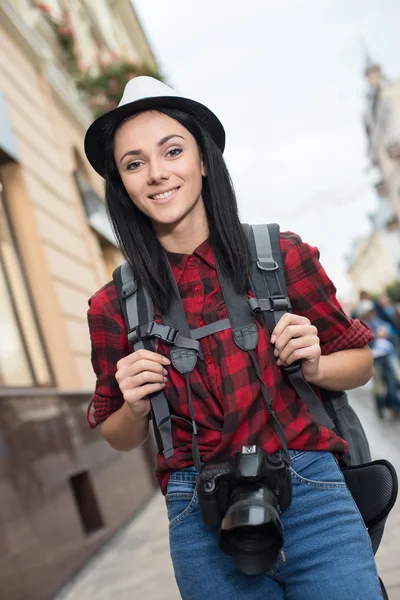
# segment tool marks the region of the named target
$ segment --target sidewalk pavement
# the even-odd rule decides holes
[[[399,442],[400,422],[392,419],[388,412],[382,421],[377,418],[372,395],[372,386],[369,384],[350,393],[350,400],[364,427],[370,446],[373,459],[380,459],[384,458],[390,461],[396,469],[398,477],[400,478],[400,446]],[[390,600],[400,600],[400,495],[390,514],[386,524],[384,536],[376,557],[376,562],[379,574],[385,584]]]
[[[108,542],[84,568],[71,583],[60,592],[54,600],[178,600],[180,596],[174,578],[168,545],[168,524],[164,498],[158,493],[142,512]],[[379,573],[384,582],[389,594],[389,600],[400,600],[400,503],[398,500],[387,522],[384,538],[376,558]],[[355,398],[356,409],[369,435],[373,455],[375,459],[381,456],[381,434],[394,425],[378,423],[372,411],[372,405],[367,394],[362,394]],[[393,450],[393,457],[384,452],[387,458],[396,462],[399,450],[398,441],[398,423],[392,433],[397,442]]]
[[[395,505],[389,516],[386,526],[383,540],[376,556],[376,562],[379,574],[384,583],[388,593],[389,600],[400,600],[400,501],[398,500]],[[149,596],[149,600],[153,597]]]
[[[168,523],[164,497],[158,492],[140,515],[135,518],[120,532],[115,535],[87,564],[74,580],[57,595],[54,600],[180,600],[180,596],[175,580],[169,551],[168,534]]]

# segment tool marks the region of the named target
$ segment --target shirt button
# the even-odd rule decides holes
[[[200,319],[199,322],[199,326],[202,327],[206,324],[205,323],[203,319]]]
[[[201,290],[201,286],[199,285],[195,285],[194,288],[195,293],[199,293]]]
[[[189,256],[188,261],[191,265],[194,261],[195,259],[195,258],[194,256]]]
[[[213,360],[209,355],[206,359],[207,366],[208,365],[212,365],[214,361]]]

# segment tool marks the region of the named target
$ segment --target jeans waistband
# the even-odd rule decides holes
[[[198,472],[195,466],[193,465],[183,469],[175,470],[171,472],[170,476],[170,480],[172,481],[191,482],[195,482],[197,478]],[[298,456],[304,454],[305,450],[289,450],[289,455],[292,460]],[[283,454],[283,451],[280,451],[280,454]]]

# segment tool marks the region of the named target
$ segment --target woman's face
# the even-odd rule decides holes
[[[123,123],[116,133],[114,140],[114,156],[118,170],[124,186],[134,204],[156,224],[171,226],[183,221],[190,213],[205,212],[201,196],[202,186],[202,177],[205,173],[203,162],[195,139],[190,132],[175,120],[162,113],[149,111],[140,114]]]

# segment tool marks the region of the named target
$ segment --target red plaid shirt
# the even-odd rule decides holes
[[[199,360],[190,377],[200,452],[205,462],[230,456],[244,445],[255,444],[262,446],[267,453],[275,453],[281,446],[279,440],[271,425],[265,402],[248,353],[240,350],[233,341],[230,329],[200,339],[205,360]],[[374,337],[369,328],[358,320],[351,320],[346,316],[336,298],[336,290],[320,263],[318,249],[304,243],[294,233],[281,233],[281,239],[288,293],[294,313],[307,317],[318,329],[323,355],[350,348],[363,348]],[[115,286],[111,281],[90,298],[88,316],[92,347],[92,364],[97,377],[96,389],[92,399],[94,421],[87,410],[89,423],[93,428],[122,406],[124,401],[115,378],[117,361],[130,353],[126,328],[121,312]],[[268,329],[258,323],[259,339],[255,353],[277,415],[282,425],[290,449],[329,451],[340,454],[346,451],[346,443],[332,431],[318,424],[283,376],[283,372],[276,364]],[[178,286],[190,329],[194,329],[228,317],[217,274],[213,251],[207,239],[190,255],[167,253]],[[167,461],[158,454],[156,475],[165,494],[170,471],[192,465],[191,430],[183,421],[173,420],[174,455]],[[168,379],[164,391],[174,414],[190,419],[185,377],[170,365]],[[160,341],[158,351],[169,357],[169,346]],[[155,318],[160,323],[160,314]]]

